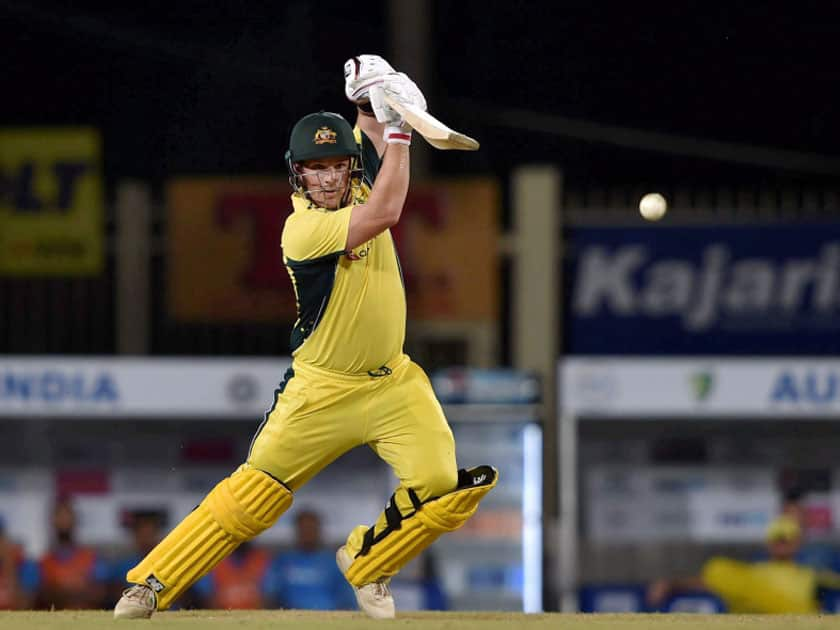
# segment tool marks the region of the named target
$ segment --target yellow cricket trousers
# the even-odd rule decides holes
[[[346,375],[295,362],[282,390],[276,393],[274,404],[252,442],[247,462],[253,467],[269,473],[294,492],[330,463],[352,448],[366,444],[393,469],[403,487],[413,489],[422,502],[455,490],[458,479],[453,435],[427,376],[420,367],[403,354],[373,374]],[[352,548],[358,547],[358,540],[348,540]]]

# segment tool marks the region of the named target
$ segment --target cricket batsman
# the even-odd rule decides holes
[[[375,524],[355,527],[335,556],[339,567],[355,592],[360,608],[373,618],[392,618],[396,614],[388,580],[442,534],[462,526],[497,482],[497,471],[489,466],[457,470],[453,436],[425,372],[403,352],[407,307],[397,252],[390,230],[400,219],[409,186],[411,130],[385,102],[384,95],[426,109],[425,98],[414,82],[376,55],[359,55],[345,63],[345,94],[358,108],[355,130],[341,115],[322,111],[302,117],[292,129],[286,161],[293,190],[293,213],[286,221],[282,236],[284,262],[294,286],[298,315],[291,337],[292,362],[253,441],[245,463],[215,487],[181,523],[126,576],[130,585],[114,609],[115,618],[146,618],[169,607],[177,597],[236,548],[272,526],[290,506],[295,492],[327,465],[352,448],[366,444],[394,470],[400,482]]]

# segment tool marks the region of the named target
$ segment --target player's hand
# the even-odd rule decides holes
[[[411,129],[399,113],[387,104],[385,97],[387,88],[384,82],[370,87],[370,104],[377,121],[383,125],[383,140],[388,144],[411,144]]]
[[[425,97],[422,92],[413,80],[408,77],[405,73],[400,72],[387,75],[383,78],[383,89],[389,96],[402,103],[415,106],[424,111],[428,110]]]
[[[388,105],[385,99],[385,90],[383,84],[379,83],[370,87],[369,93],[370,99],[370,104],[377,122],[389,126],[400,126],[404,124],[401,115]]]
[[[356,104],[366,104],[369,100],[369,91],[371,86],[382,82],[384,76],[395,73],[394,68],[383,58],[377,55],[364,54],[353,57],[345,62],[344,66],[345,88],[345,94],[350,101]]]
[[[400,103],[415,106],[426,111],[426,100],[422,93],[414,82],[403,73],[392,73],[371,87],[369,91],[371,106],[378,122],[390,125],[397,125],[402,124],[401,116],[384,101],[386,95]]]

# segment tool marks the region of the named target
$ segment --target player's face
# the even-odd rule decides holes
[[[320,520],[313,514],[301,514],[297,523],[297,536],[298,546],[303,549],[317,549],[320,545],[321,536],[320,529]]]
[[[140,520],[135,526],[134,532],[135,540],[135,547],[145,553],[156,545],[160,540],[160,535],[158,526],[156,522],[151,520]]]
[[[56,537],[63,542],[68,542],[72,539],[75,526],[75,515],[72,508],[68,505],[64,504],[59,504],[55,509],[53,517],[53,521]]]
[[[338,209],[341,205],[349,185],[350,173],[350,157],[333,157],[304,161],[299,168],[305,189],[314,203],[321,207],[329,209]]]
[[[781,561],[789,561],[794,558],[800,547],[800,538],[795,538],[791,539],[785,539],[768,541],[768,552],[771,559]]]

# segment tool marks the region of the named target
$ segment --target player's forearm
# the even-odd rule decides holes
[[[382,157],[385,152],[387,145],[383,138],[383,133],[386,125],[377,121],[375,116],[359,109],[356,121],[356,125],[368,138],[373,144],[379,156]]]
[[[410,160],[409,145],[395,143],[387,145],[381,166],[369,198],[366,205],[378,216],[390,225],[396,224],[400,218],[407,195],[410,178]]]

